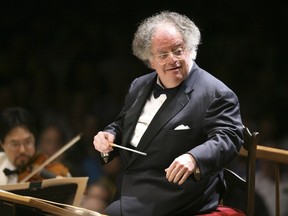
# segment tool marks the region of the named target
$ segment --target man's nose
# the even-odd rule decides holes
[[[174,62],[178,60],[177,55],[175,54],[171,51],[168,53],[167,60],[169,62],[172,60]]]
[[[20,152],[26,152],[26,149],[23,143],[22,145],[21,143],[20,148]]]

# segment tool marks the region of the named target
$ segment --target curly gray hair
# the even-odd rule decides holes
[[[133,54],[146,64],[150,68],[149,58],[151,55],[150,51],[151,47],[151,39],[155,29],[159,26],[164,23],[169,23],[173,24],[180,33],[182,35],[186,48],[192,52],[193,59],[196,59],[197,52],[198,46],[201,40],[201,36],[200,31],[193,21],[186,16],[175,12],[163,11],[159,13],[147,18],[142,21],[138,27],[137,31],[135,32],[134,37],[132,44],[132,48]]]

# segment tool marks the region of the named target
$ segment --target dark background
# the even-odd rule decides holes
[[[0,1],[0,24],[1,28],[0,41],[0,109],[15,105],[25,107],[33,111],[40,122],[55,120],[64,122],[71,135],[87,130],[90,135],[88,142],[92,143],[92,135],[102,128],[116,116],[132,79],[149,71],[142,63],[131,54],[131,42],[138,23],[144,18],[162,10],[169,10],[183,13],[195,21],[202,33],[202,43],[199,48],[197,60],[198,65],[222,80],[239,96],[244,123],[253,130],[262,131],[262,136],[276,143],[286,137],[288,131],[286,127],[288,98],[287,89],[287,35],[288,19],[287,6],[273,1],[228,0],[220,1],[156,1],[122,1],[110,0],[102,1],[82,0],[52,1],[38,0],[32,1],[28,0],[22,1]],[[89,121],[94,120],[98,122],[90,127]]]

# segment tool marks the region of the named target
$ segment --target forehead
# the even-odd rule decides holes
[[[156,27],[151,40],[152,48],[152,50],[156,50],[155,51],[163,49],[182,44],[183,43],[183,39],[181,33],[177,30],[175,26],[169,23],[165,23]]]
[[[34,137],[32,133],[26,128],[24,127],[19,126],[14,128],[7,134],[6,138],[5,136],[5,141],[14,141],[23,140],[27,139],[31,137]]]

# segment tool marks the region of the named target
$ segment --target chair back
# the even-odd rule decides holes
[[[255,185],[256,163],[256,156],[257,146],[259,138],[259,132],[255,132],[251,133],[247,127],[243,126],[244,143],[241,149],[242,153],[244,150],[246,153],[246,157],[240,159],[245,159],[245,178],[241,177],[229,168],[224,168],[224,177],[226,184],[227,190],[224,194],[222,203],[227,206],[229,206],[240,209],[240,210],[244,211],[247,216],[254,216],[255,202]],[[245,202],[240,198],[245,199]]]
[[[256,156],[257,146],[259,139],[259,132],[255,132],[251,133],[248,128],[244,126],[244,141],[243,148],[247,151],[246,166],[246,186],[247,184],[246,193],[246,212],[247,216],[252,216],[254,215],[255,201],[255,183],[256,163]]]
[[[223,195],[221,203],[218,206],[216,210],[210,213],[198,215],[201,216],[254,216],[255,200],[255,183],[256,161],[256,154],[257,146],[259,138],[259,132],[255,132],[251,133],[247,127],[243,126],[244,142],[240,152],[245,152],[245,165],[246,163],[245,171],[246,177],[245,179],[241,177],[229,168],[224,168],[224,177],[226,184],[226,190]],[[241,202],[245,199],[245,203]]]

